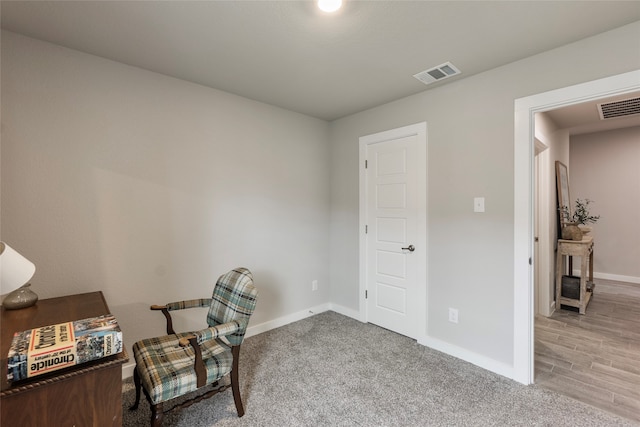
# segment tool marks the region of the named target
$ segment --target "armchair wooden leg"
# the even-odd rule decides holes
[[[240,346],[233,346],[232,351],[233,357],[233,361],[231,375],[231,382],[233,395],[236,408],[238,413],[238,417],[242,417],[244,415],[244,411],[243,404],[241,398],[239,386],[239,377],[238,366],[239,362]]]
[[[151,405],[151,427],[161,427],[162,425],[164,413],[163,412],[163,407],[162,403],[157,403],[159,404]]]
[[[136,390],[136,395],[134,404],[128,409],[132,410],[136,410],[138,408],[140,399],[141,389],[141,383],[139,375],[137,369],[137,365],[135,369],[134,367],[134,382]]]

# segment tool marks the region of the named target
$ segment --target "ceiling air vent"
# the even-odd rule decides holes
[[[638,114],[640,114],[640,97],[606,103],[602,103],[597,105],[601,120],[603,120],[628,116]]]
[[[454,65],[449,62],[447,62],[438,66],[421,72],[414,75],[415,78],[419,80],[425,84],[430,84],[456,75],[461,73]]]

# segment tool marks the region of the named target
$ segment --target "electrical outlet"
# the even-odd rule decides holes
[[[312,283],[312,291],[317,291],[318,289],[318,280],[313,280]]]
[[[449,308],[449,321],[453,323],[458,323],[458,309],[453,308]]]

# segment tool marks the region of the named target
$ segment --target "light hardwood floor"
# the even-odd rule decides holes
[[[537,316],[535,320],[535,382],[539,385],[640,423],[640,285],[596,279],[595,291],[585,315],[563,309],[555,311],[551,317]]]

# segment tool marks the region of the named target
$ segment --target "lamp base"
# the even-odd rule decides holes
[[[20,309],[32,306],[36,303],[38,299],[38,295],[29,288],[32,285],[26,284],[21,287],[8,294],[4,299],[2,304],[4,308],[9,310]]]

